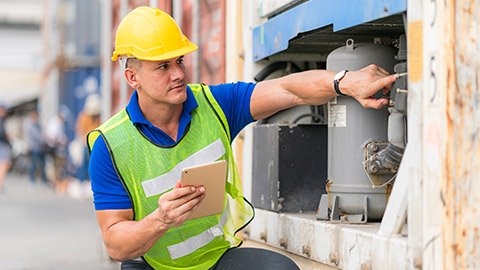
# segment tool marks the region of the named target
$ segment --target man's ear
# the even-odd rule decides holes
[[[132,68],[126,68],[124,71],[124,75],[126,79],[128,84],[134,89],[135,89],[139,88],[140,84],[140,83],[138,80],[138,74],[136,70]]]

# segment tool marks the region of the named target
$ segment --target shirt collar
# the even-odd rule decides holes
[[[142,124],[151,125],[151,123],[147,120],[145,118],[139,106],[138,101],[138,94],[136,89],[130,99],[129,104],[125,107],[133,123],[138,123]],[[184,103],[183,109],[182,116],[186,114],[189,115],[194,109],[198,107],[198,104],[192,91],[188,85],[186,90],[187,96],[186,100]]]

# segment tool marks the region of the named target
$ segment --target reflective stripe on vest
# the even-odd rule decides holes
[[[164,174],[149,180],[143,181],[142,184],[144,192],[147,198],[153,196],[158,195],[174,187],[176,183],[180,178],[182,169],[194,166],[210,163],[215,161],[222,157],[225,153],[225,148],[223,144],[220,139],[218,139],[209,145],[193,154],[186,159],[179,163],[173,168],[168,172]]]
[[[229,212],[229,206],[227,200],[227,206],[225,210],[220,217],[217,225],[211,227],[200,234],[196,236],[191,237],[184,241],[174,245],[167,247],[169,251],[170,255],[172,259],[176,259],[190,254],[196,250],[206,245],[212,241],[216,237],[224,234],[223,227],[228,220]]]

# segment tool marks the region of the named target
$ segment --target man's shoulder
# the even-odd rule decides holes
[[[114,115],[112,116],[97,128],[97,130],[103,130],[108,127],[111,128],[118,126],[118,123],[124,121],[128,119],[128,112],[127,114],[126,109],[122,109],[122,110],[118,112]]]

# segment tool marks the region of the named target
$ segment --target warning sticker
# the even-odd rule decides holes
[[[328,127],[346,127],[346,105],[330,105],[329,107],[328,120]]]
[[[408,77],[411,82],[418,82],[422,79],[423,65],[423,20],[416,20],[408,23],[408,69]]]

